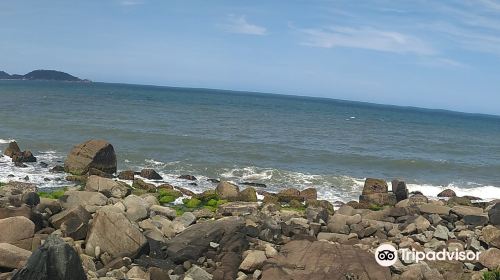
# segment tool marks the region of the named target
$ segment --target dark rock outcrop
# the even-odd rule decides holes
[[[117,164],[116,155],[113,146],[109,143],[103,140],[89,140],[85,142],[77,145],[71,150],[66,160],[64,167],[66,172],[76,175],[83,175],[87,173],[91,167],[110,174],[115,173],[117,169]]]
[[[57,236],[50,235],[44,244],[35,251],[28,260],[26,266],[21,269],[13,276],[12,280],[86,280],[87,278],[82,266],[80,258],[74,249]]]

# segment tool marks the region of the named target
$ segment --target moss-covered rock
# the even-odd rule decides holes
[[[196,198],[192,198],[190,199],[184,199],[183,202],[186,207],[191,208],[197,208],[201,206],[202,201]]]

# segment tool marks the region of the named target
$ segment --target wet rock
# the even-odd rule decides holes
[[[12,162],[18,162],[16,163],[25,162],[35,162],[38,160],[34,156],[31,151],[22,151],[24,152],[19,152],[12,155]]]
[[[0,267],[11,269],[17,269],[23,267],[28,259],[31,255],[31,251],[26,250],[7,243],[0,243]]]
[[[64,167],[59,165],[57,165],[55,166],[49,170],[49,172],[54,173],[60,173],[64,172]]]
[[[404,181],[394,180],[391,182],[392,186],[392,190],[396,197],[397,202],[401,201],[408,198],[409,193],[405,182]]]
[[[70,152],[66,159],[64,167],[66,172],[76,175],[85,175],[89,170],[90,167],[111,174],[115,173],[117,164],[115,151],[111,144],[103,140],[87,140],[89,141],[76,145]]]
[[[125,170],[127,171],[122,171],[118,174],[118,178],[122,180],[134,180],[135,175],[134,171],[130,170]]]
[[[195,176],[191,175],[182,175],[177,178],[179,179],[189,180],[194,181],[198,179]]]
[[[144,169],[140,171],[140,176],[146,179],[155,180],[162,180],[163,178],[162,176],[157,173],[154,169]]]
[[[10,142],[4,151],[4,155],[5,155],[12,158],[12,156],[16,154],[21,152],[21,151],[17,143],[18,142],[13,141],[11,142]]]
[[[87,278],[82,266],[80,258],[73,248],[58,237],[53,235],[50,235],[44,244],[33,253],[28,260],[26,266],[21,269],[13,276],[12,280],[22,280],[26,279],[35,280],[44,280],[48,279],[53,280],[86,280]]]
[[[267,188],[267,185],[262,183],[250,182],[242,182],[241,184],[243,185],[255,187],[260,188]]]
[[[449,189],[446,189],[444,190],[437,195],[439,197],[452,197],[456,196],[456,194],[453,190]]]

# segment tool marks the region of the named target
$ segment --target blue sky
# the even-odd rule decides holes
[[[327,97],[389,104],[448,109],[470,112],[500,114],[500,1],[491,0],[433,1],[311,1],[281,1],[259,0],[250,1],[122,0],[48,1],[0,1],[0,68],[10,73],[25,73],[34,69],[57,69],[96,81],[228,89]]]

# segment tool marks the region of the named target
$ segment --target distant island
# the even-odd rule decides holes
[[[11,75],[4,71],[0,71],[0,80],[41,80],[60,81],[83,82],[90,82],[90,80],[82,79],[79,78],[64,72],[52,70],[36,70],[28,73],[24,75],[14,74]]]

